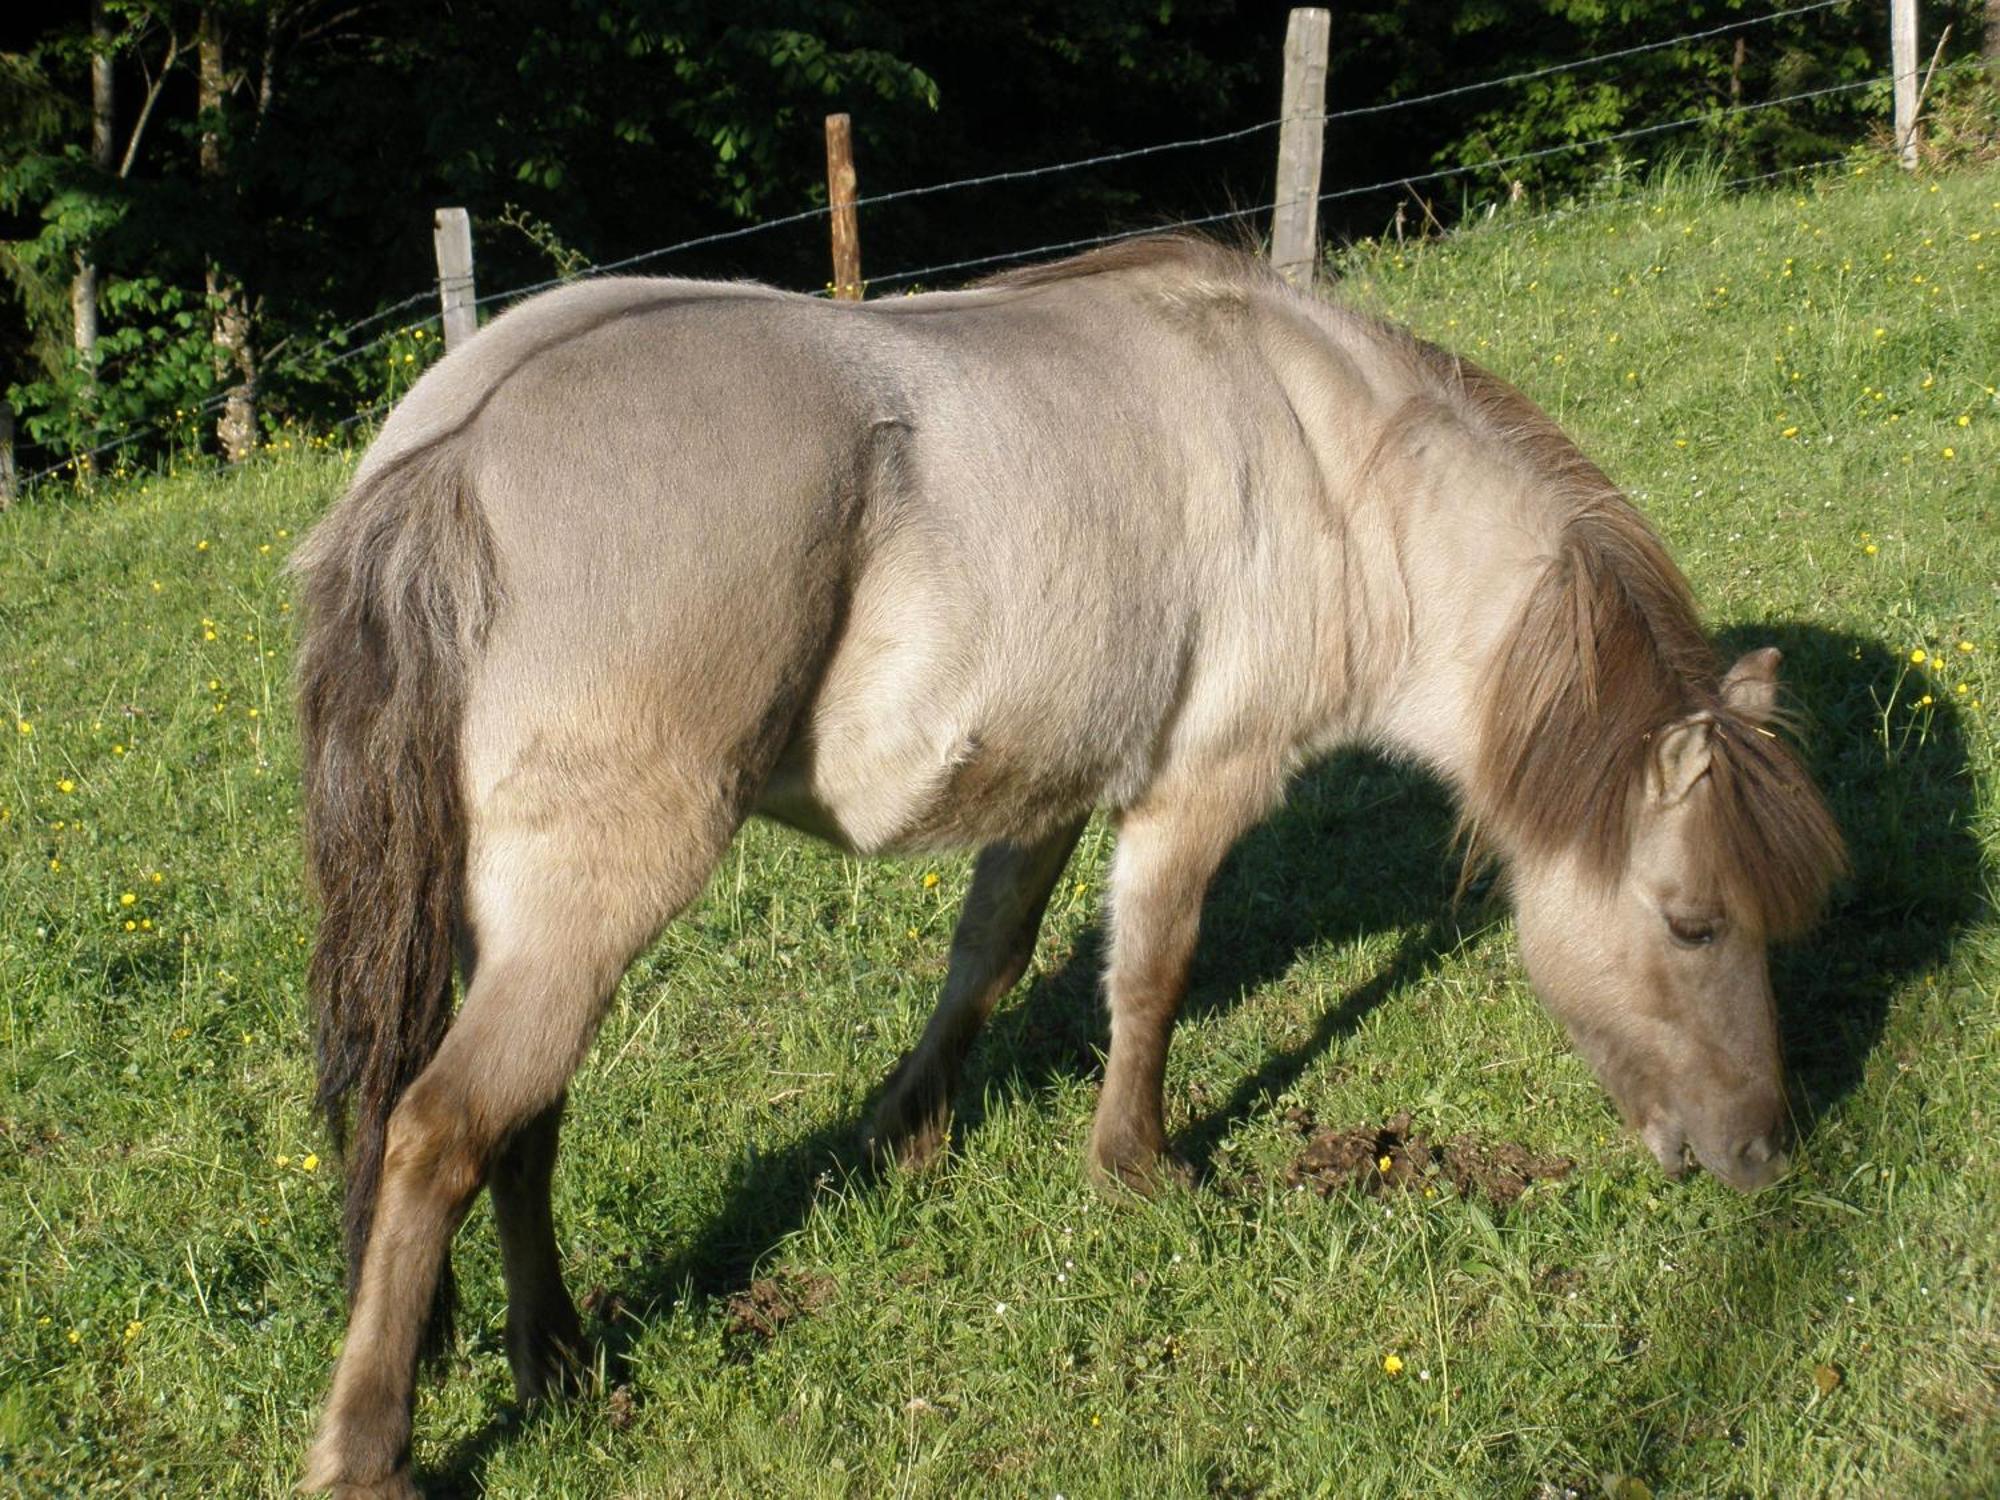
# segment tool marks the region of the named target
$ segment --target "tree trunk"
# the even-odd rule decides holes
[[[2000,79],[2000,0],[1985,0],[1984,11],[1984,28],[1981,52],[1989,74]]]
[[[1747,55],[1747,43],[1745,38],[1739,35],[1735,40],[1730,72],[1729,89],[1731,107],[1736,107],[1741,105],[1743,85],[1743,77]]]
[[[94,0],[91,9],[92,52],[90,69],[92,96],[91,137],[92,161],[108,178],[117,168],[114,137],[115,77],[112,55],[112,31],[105,0]],[[86,379],[93,381],[98,339],[98,273],[93,249],[87,242],[75,251],[71,297],[74,347]]]
[[[17,481],[14,446],[14,417],[11,407],[4,398],[0,398],[0,511],[7,510],[15,496]]]
[[[219,447],[230,462],[239,462],[251,453],[255,439],[256,363],[248,303],[242,283],[213,253],[206,264],[205,284],[212,316],[212,338],[216,376],[227,386],[216,430]],[[199,75],[197,109],[200,121],[199,168],[205,196],[211,205],[222,204],[230,195],[223,156],[219,119],[229,87],[222,18],[214,7],[205,7],[200,14],[198,34]]]

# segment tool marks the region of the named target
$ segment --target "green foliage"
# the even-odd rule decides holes
[[[1352,756],[1308,777],[1217,881],[1168,1076],[1168,1127],[1208,1180],[1154,1204],[1098,1200],[1080,1178],[1103,1021],[1096,992],[1109,827],[1092,827],[1057,891],[1032,972],[975,1051],[951,1158],[929,1178],[846,1176],[865,1095],[917,1034],[934,998],[966,863],[852,861],[765,825],[748,828],[703,898],[629,975],[571,1095],[556,1197],[566,1269],[612,1359],[604,1388],[530,1416],[511,1408],[494,1237],[482,1209],[459,1236],[465,1342],[419,1399],[417,1464],[435,1491],[514,1495],[1199,1494],[1970,1496],[2000,1470],[1993,1360],[2000,1264],[2000,930],[1993,913],[2000,844],[2000,535],[1991,480],[2000,434],[2000,170],[1920,179],[1872,166],[1780,192],[1728,198],[1698,169],[1545,220],[1517,210],[1441,242],[1351,249],[1340,292],[1481,359],[1561,417],[1662,528],[1727,644],[1781,643],[1809,752],[1853,842],[1857,874],[1826,926],[1776,965],[1803,1144],[1793,1176],[1755,1199],[1661,1178],[1526,989],[1504,921],[1448,907],[1450,808],[1418,777]],[[300,881],[287,551],[348,478],[355,455],[279,444],[236,471],[103,476],[0,518],[0,1260],[0,1482],[19,1493],[256,1496],[292,1488],[339,1338],[342,1283],[331,1153],[313,1111],[303,977],[311,911]],[[1378,1124],[1405,1108],[1437,1139],[1464,1130],[1572,1157],[1576,1172],[1504,1213],[1458,1197],[1291,1190],[1297,1108],[1330,1125]]]
[[[49,374],[16,385],[12,396],[24,411],[26,434],[49,451],[87,449],[99,434],[152,423],[177,402],[174,419],[182,422],[185,408],[200,405],[217,388],[210,333],[212,321],[205,299],[154,277],[127,277],[112,281],[102,292],[101,306],[108,330],[100,335],[94,368],[66,360]]]

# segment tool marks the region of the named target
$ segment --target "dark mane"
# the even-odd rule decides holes
[[[1063,259],[998,272],[973,284],[979,288],[1024,289],[1114,272],[1168,270],[1250,286],[1285,284],[1263,260],[1213,239],[1194,234],[1162,232],[1125,239]]]
[[[1536,581],[1508,641],[1489,668],[1480,705],[1480,748],[1469,796],[1470,858],[1476,863],[1500,847],[1532,856],[1576,850],[1598,878],[1615,879],[1622,870],[1659,732],[1678,720],[1701,714],[1712,720],[1710,783],[1697,843],[1712,852],[1716,879],[1774,937],[1795,935],[1813,922],[1846,862],[1840,834],[1806,772],[1772,725],[1776,715],[1747,713],[1722,698],[1718,661],[1701,627],[1687,583],[1640,512],[1540,409],[1500,378],[1426,344],[1418,351],[1468,421],[1508,450],[1568,512],[1556,554]]]

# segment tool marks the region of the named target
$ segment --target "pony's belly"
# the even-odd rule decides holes
[[[970,732],[923,756],[911,756],[902,736],[884,735],[879,743],[848,743],[835,752],[807,737],[788,749],[758,797],[755,812],[851,852],[890,854],[1033,840],[1082,814],[1102,800],[1110,777],[1092,756],[1049,754],[1049,747],[1000,743]]]

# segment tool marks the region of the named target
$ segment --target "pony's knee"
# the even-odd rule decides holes
[[[481,1187],[494,1147],[488,1131],[481,1130],[463,1090],[426,1073],[404,1095],[391,1115],[384,1145],[383,1186],[417,1191],[455,1203],[470,1198]]]

